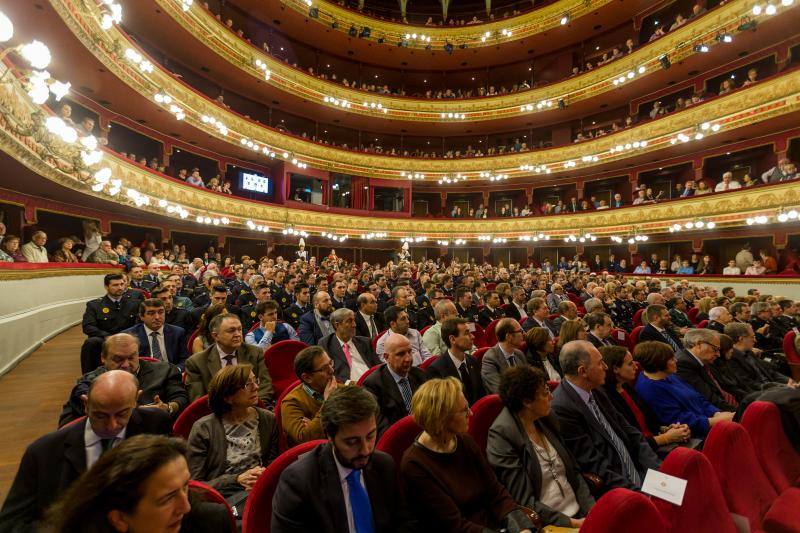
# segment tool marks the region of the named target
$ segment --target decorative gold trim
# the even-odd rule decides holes
[[[67,267],[52,268],[31,270],[4,269],[0,262],[0,281],[13,281],[56,277],[75,276],[102,275],[119,272],[119,269],[99,268],[83,268],[71,269]]]
[[[195,91],[156,64],[152,74],[145,74],[122,59],[125,46],[134,46],[116,26],[105,32],[99,27],[98,11],[74,5],[78,0],[50,0],[53,6],[71,30],[83,43],[110,71],[133,89],[149,99],[159,91],[166,91],[185,112],[185,121],[205,132],[227,142],[251,140],[261,147],[268,146],[278,154],[287,153],[287,161],[294,157],[316,168],[342,173],[389,179],[405,179],[406,172],[423,173],[430,182],[446,175],[461,173],[473,178],[482,172],[491,171],[506,173],[512,176],[530,176],[530,170],[521,170],[522,165],[536,166],[545,165],[554,173],[565,170],[564,162],[580,162],[583,155],[597,155],[597,161],[579,163],[585,168],[624,159],[631,153],[648,153],[667,146],[673,136],[680,132],[693,131],[701,122],[714,121],[721,124],[722,131],[743,125],[766,120],[800,108],[800,71],[793,71],[655,121],[587,142],[549,149],[490,157],[455,159],[416,159],[370,154],[342,149],[283,134],[232,112]],[[224,135],[201,121],[201,116],[211,116],[227,125],[230,134]],[[643,141],[648,141],[648,147],[611,153],[611,148]]]
[[[561,0],[515,17],[483,24],[454,27],[444,26],[415,26],[382,20],[357,13],[328,1],[321,2],[324,8],[319,10],[319,17],[311,20],[330,28],[335,20],[340,31],[347,32],[352,25],[359,29],[366,26],[371,29],[371,40],[377,41],[378,37],[384,37],[389,43],[396,43],[409,33],[421,33],[431,37],[431,43],[409,40],[409,48],[423,48],[427,43],[440,48],[450,41],[455,47],[463,43],[472,48],[496,45],[502,43],[511,42],[556,28],[561,26],[560,19],[566,12],[574,20],[593,12],[612,2],[612,0]],[[283,4],[307,17],[310,7],[302,0],[282,0]],[[480,39],[488,31],[493,36],[484,42]],[[503,29],[511,30],[511,36],[507,37],[500,34]]]
[[[800,284],[800,278],[775,276],[766,278],[749,276],[721,276],[705,277],[699,278],[695,276],[680,276],[676,275],[670,276],[649,275],[645,276],[639,275],[629,274],[626,276],[633,280],[642,279],[654,279],[667,280],[671,279],[676,281],[686,279],[695,284],[701,285],[706,282],[717,283],[729,283],[733,284],[740,283],[779,285],[795,285]]]
[[[527,117],[536,111],[520,111],[521,106],[532,105],[535,110],[537,103],[549,101],[552,109],[561,98],[570,104],[607,93],[619,87],[612,82],[630,72],[636,72],[636,79],[661,69],[659,58],[667,54],[674,64],[696,53],[693,48],[697,42],[705,42],[711,48],[720,44],[713,38],[719,33],[732,32],[749,12],[749,0],[734,0],[699,19],[690,22],[653,43],[649,43],[622,59],[580,75],[543,87],[501,96],[453,100],[445,99],[418,99],[382,95],[348,88],[339,83],[320,79],[274,58],[239,37],[201,5],[194,6],[188,11],[183,11],[178,0],[155,0],[158,6],[191,35],[202,36],[198,41],[235,67],[260,81],[264,81],[264,72],[256,67],[256,59],[266,65],[271,74],[267,83],[293,95],[329,107],[340,109],[342,113],[353,113],[385,119],[438,123],[447,121],[466,122],[478,122],[510,117]],[[326,97],[349,102],[352,106],[346,110],[330,102],[326,102]],[[441,113],[465,113],[466,119],[444,119]],[[640,66],[646,69],[644,74],[637,74]]]

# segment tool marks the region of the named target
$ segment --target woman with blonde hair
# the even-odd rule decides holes
[[[696,306],[699,312],[696,316],[695,320],[698,322],[709,319],[709,312],[712,307],[714,307],[714,298],[706,296],[702,298],[696,302]]]
[[[433,379],[426,382],[412,396],[412,410],[414,421],[424,429],[404,455],[401,465],[401,480],[410,505],[418,520],[420,532],[499,530],[503,528],[510,533],[531,533],[537,527],[498,481],[483,452],[467,433],[469,417],[472,413],[464,396],[461,382],[455,376],[442,379]]]

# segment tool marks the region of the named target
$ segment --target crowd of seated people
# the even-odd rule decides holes
[[[615,487],[639,489],[647,469],[656,469],[674,447],[698,447],[715,424],[739,417],[747,405],[771,390],[800,395],[780,353],[784,336],[799,326],[795,301],[750,289],[745,296],[676,278],[629,277],[610,268],[599,271],[434,261],[350,264],[332,254],[326,259],[243,258],[221,269],[216,264],[213,258],[157,267],[144,279],[139,265],[104,277],[105,296],[87,303],[82,327],[88,338],[80,354],[83,374],[66,398],[59,429],[28,446],[0,515],[1,522],[25,531],[42,522],[58,524],[108,520],[116,531],[140,531],[142,514],[97,491],[114,483],[105,476],[135,476],[138,498],[154,498],[147,480],[159,479],[165,490],[194,479],[217,489],[240,514],[254,486],[281,450],[281,433],[289,446],[328,439],[283,472],[273,500],[272,531],[362,531],[366,524],[391,524],[400,531],[441,531],[501,528],[514,532],[532,532],[544,525],[580,527],[596,500]],[[274,342],[299,339],[307,345],[293,356],[294,387],[283,391],[280,407],[265,354]],[[409,414],[422,430],[398,463],[375,448],[376,441]],[[490,394],[498,394],[504,408],[490,427],[485,451],[467,433],[472,406]],[[216,524],[224,508],[190,504],[185,494],[170,503],[173,524],[205,516],[207,524]],[[191,401],[207,402],[208,414],[195,420],[185,443],[163,437]],[[617,327],[631,332],[637,310],[644,325],[633,351],[613,333]],[[319,494],[321,486],[330,495],[345,490],[351,506],[335,513]],[[119,462],[164,450],[146,470],[137,462],[120,469]],[[693,307],[708,320],[704,328],[687,317]],[[87,509],[86,497],[96,498],[97,508],[75,517],[73,509]],[[194,331],[206,339],[190,350],[187,334]],[[497,341],[490,346],[482,334],[492,326]]]

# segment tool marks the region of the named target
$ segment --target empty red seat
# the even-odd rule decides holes
[[[769,533],[784,533],[800,531],[800,489],[790,488],[778,494],[764,473],[758,461],[748,432],[742,425],[732,422],[723,421],[716,424],[709,433],[705,441],[704,452],[714,468],[730,511],[746,518],[752,531],[765,531]]]
[[[480,363],[481,362],[484,355],[487,351],[491,349],[491,347],[481,347],[483,348],[478,348],[473,354],[474,358]]]
[[[779,410],[775,404],[768,402],[757,401],[748,406],[742,418],[741,424],[747,429],[760,465],[776,491],[781,492],[792,486],[800,486],[800,454],[795,449],[784,431]]]
[[[376,445],[376,449],[385,452],[392,456],[399,472],[399,468],[404,452],[411,446],[418,435],[422,432],[422,428],[416,423],[410,414],[394,423],[385,431]]]
[[[293,463],[302,455],[313,449],[317,446],[326,442],[325,440],[314,440],[296,446],[284,452],[269,464],[254,486],[247,500],[243,514],[242,533],[269,533],[272,513],[272,501],[281,475],[285,469]]]
[[[174,423],[173,428],[173,435],[188,439],[192,426],[196,421],[212,412],[211,408],[208,402],[208,395],[203,395],[187,406],[180,414]]]
[[[435,355],[428,358],[422,362],[418,367],[424,370],[428,368],[439,356]]]
[[[671,533],[679,533],[691,531],[706,531],[718,533],[736,533],[737,529],[730,515],[727,504],[715,472],[707,457],[698,451],[683,447],[679,447],[671,451],[662,464],[659,471],[688,481],[682,504],[678,506],[660,498],[653,498],[653,502],[666,522],[667,530]]]
[[[265,363],[269,371],[276,397],[278,396],[292,383],[297,380],[294,370],[294,360],[296,355],[308,345],[300,341],[290,340],[285,340],[273,344],[266,349],[264,355]]]
[[[659,512],[649,498],[641,493],[622,488],[618,488],[610,491],[601,497],[590,511],[583,525],[580,529],[580,533],[666,533],[667,531],[664,521]],[[693,529],[686,531],[696,532],[700,533],[700,530]]]
[[[468,432],[478,445],[481,450],[485,452],[488,439],[488,432],[491,426],[504,407],[499,395],[494,394],[485,396],[474,403],[471,409],[473,413],[469,420]]]

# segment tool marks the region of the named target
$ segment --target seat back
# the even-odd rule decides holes
[[[288,446],[287,438],[282,425],[281,416],[281,404],[283,399],[294,389],[301,384],[301,380],[296,379],[294,382],[284,389],[278,397],[275,405],[274,412],[276,426],[278,427],[279,433],[279,449],[282,451],[286,450]]]
[[[292,383],[297,379],[294,372],[294,360],[296,355],[303,349],[308,346],[301,341],[285,340],[271,345],[265,350],[264,357],[275,392],[277,397]]]
[[[157,362],[161,362],[161,360],[151,357],[144,356],[139,356],[139,361]]]
[[[776,405],[770,402],[756,401],[748,406],[742,418],[741,423],[748,432],[758,460],[764,472],[777,492],[781,493],[794,484],[800,481],[800,455],[789,440],[784,430],[779,409]]]
[[[208,402],[208,395],[203,395],[187,406],[180,414],[174,423],[173,428],[173,435],[188,439],[192,426],[196,421],[205,416],[212,413],[211,407]]]
[[[475,329],[472,333],[474,340],[474,346],[477,348],[488,346],[486,338],[486,334],[483,328],[478,324],[474,322],[474,327]]]
[[[479,348],[472,354],[475,359],[480,363],[482,362],[482,359],[486,352],[492,348],[490,347],[481,347],[483,348]]]
[[[690,531],[713,531],[717,533],[736,533],[737,529],[730,515],[727,504],[715,472],[707,457],[698,451],[683,447],[678,447],[671,451],[662,464],[660,471],[687,481],[682,505],[678,506],[660,498],[653,498],[653,502],[663,517],[670,533],[678,533]]]
[[[501,319],[495,319],[486,326],[484,337],[484,346],[493,346],[497,344],[497,340],[495,332],[495,328]]]
[[[474,403],[471,409],[473,413],[469,420],[468,432],[478,445],[481,450],[485,453],[488,439],[488,433],[489,429],[503,408],[503,404],[498,394],[493,394],[485,396]]]
[[[629,346],[628,339],[628,333],[624,329],[618,328],[613,328],[609,338],[613,342],[617,345],[627,347]]]
[[[706,328],[709,322],[709,320],[703,320],[696,324],[697,328],[701,329]]]
[[[419,330],[420,335],[424,335],[427,330],[432,326],[430,325],[428,325]]]
[[[317,446],[326,442],[325,440],[314,440],[296,446],[282,453],[271,463],[267,467],[253,487],[247,500],[243,514],[242,533],[269,533],[270,529],[272,509],[272,501],[282,472],[302,455],[312,450]]]
[[[709,460],[714,468],[730,511],[746,517],[752,530],[762,530],[762,518],[777,496],[776,492],[765,475],[758,461],[749,435],[742,425],[732,422],[722,421],[713,426],[706,439],[703,452]]]
[[[666,533],[667,531],[664,521],[659,512],[649,498],[641,493],[621,488],[617,488],[610,491],[601,497],[590,511],[583,525],[580,529],[580,533]]]
[[[365,372],[360,376],[357,382],[357,385],[361,386],[366,378],[386,363],[382,363],[371,367]]]
[[[199,333],[199,329],[198,331],[197,329],[191,333],[187,340],[187,345],[188,353],[192,355],[192,346],[194,341],[197,337]]]
[[[800,365],[800,355],[797,351],[795,347],[795,342],[796,334],[794,330],[790,330],[783,338],[783,350],[786,357],[787,361],[790,365]]]
[[[692,307],[687,311],[687,315],[690,320],[693,324],[697,324],[698,322],[697,318],[696,318],[700,311],[698,307]]]
[[[407,415],[390,426],[383,434],[376,445],[376,449],[386,453],[392,456],[399,472],[402,458],[406,450],[411,446],[418,435],[422,432],[422,428],[416,423],[411,415]]]
[[[219,504],[224,506],[227,510],[230,522],[232,527],[231,531],[236,531],[238,526],[231,507],[224,497],[215,489],[201,482],[194,480],[189,480],[189,490],[203,501]]]
[[[639,335],[644,328],[644,326],[635,326],[631,333],[628,337],[628,347],[632,354],[638,341]]]
[[[425,370],[440,356],[437,355],[433,355],[422,362],[419,366],[420,369]]]
[[[639,309],[634,313],[632,323],[634,327],[643,325],[642,320],[642,314],[644,313],[644,309]]]
[[[384,330],[380,332],[371,340],[371,346],[373,350],[377,352],[377,344],[379,340],[388,330]]]

